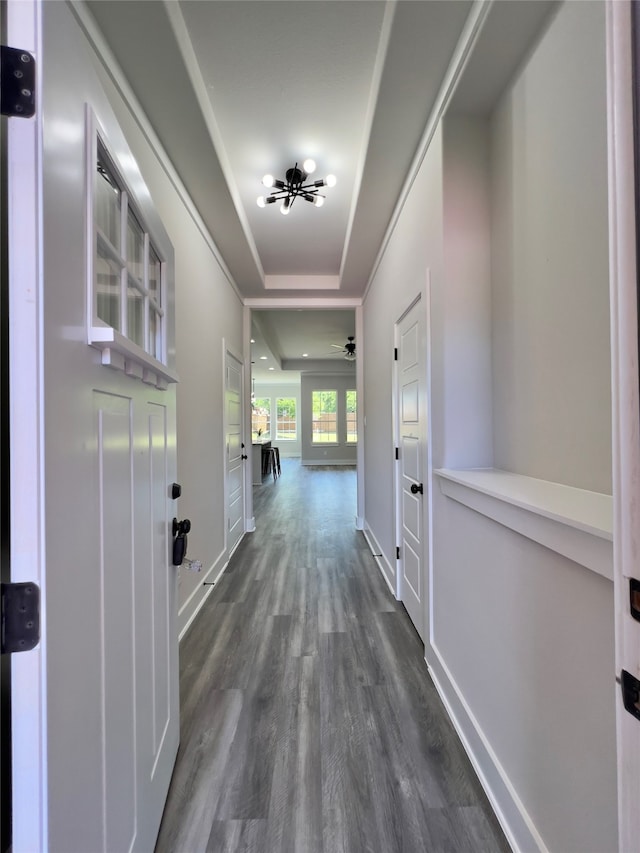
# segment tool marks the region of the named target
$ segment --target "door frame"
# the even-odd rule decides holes
[[[251,435],[251,408],[249,399],[251,384],[251,324],[252,310],[311,310],[316,309],[353,310],[355,314],[355,325],[356,343],[359,339],[364,343],[364,327],[362,299],[358,298],[341,299],[318,297],[311,297],[307,299],[282,297],[266,298],[247,298],[244,303],[243,328],[244,351],[246,412],[245,417],[245,435]],[[355,526],[358,531],[364,529],[365,512],[364,507],[364,445],[365,423],[364,374],[363,357],[356,358],[356,381],[358,440],[356,452],[356,467],[357,489]],[[247,531],[255,531],[255,520],[253,508],[253,493],[251,473],[251,465],[246,465],[246,501]],[[364,353],[360,348],[360,357]]]
[[[631,618],[629,611],[629,577],[640,578],[640,383],[638,340],[638,277],[637,260],[640,243],[638,216],[640,200],[636,196],[638,178],[635,154],[640,147],[640,137],[634,135],[633,99],[638,97],[638,70],[634,81],[632,39],[632,4],[625,1],[607,4],[607,72],[609,220],[611,322],[612,398],[613,518],[615,652],[615,677],[619,681],[622,668],[640,678],[640,625]],[[640,796],[640,722],[624,709],[620,689],[616,687],[616,704],[619,850],[636,849],[640,828],[640,813],[637,807]],[[640,49],[640,39],[636,30],[636,50]]]
[[[246,380],[246,364],[243,358],[229,346],[223,337],[222,344],[222,353],[223,378],[222,385],[223,399],[222,403],[223,411],[223,434],[225,439],[223,443],[224,498],[224,545],[228,560],[248,530],[247,523],[247,468],[251,467],[245,463],[250,462],[250,455],[247,451],[246,426],[245,412],[246,408],[245,396]],[[231,356],[240,366],[240,376],[241,386],[240,395],[242,435],[241,440],[248,458],[244,460],[242,482],[243,494],[242,498],[243,504],[242,512],[243,534],[229,554],[228,547],[229,500],[230,494],[227,466],[228,458],[226,443],[227,425],[226,387],[227,383],[227,356]]]
[[[422,460],[424,492],[422,523],[427,542],[423,542],[422,565],[423,613],[423,629],[425,650],[432,642],[432,617],[433,553],[432,518],[433,514],[431,424],[431,333],[430,318],[431,282],[430,269],[426,268],[424,286],[400,313],[394,323],[393,329],[394,353],[399,348],[399,325],[409,312],[420,303],[423,309],[424,352],[426,359],[422,376],[424,399],[426,406],[424,456]],[[394,533],[396,546],[400,545],[402,538],[402,479],[399,459],[394,459],[393,472],[394,518]],[[399,372],[399,364],[394,355],[392,370],[392,438],[393,442],[392,455],[399,446],[400,423],[399,396],[400,381]],[[401,600],[401,580],[402,560],[395,560],[395,594],[397,599]]]
[[[36,58],[36,114],[32,119],[8,121],[7,179],[10,211],[8,226],[10,327],[9,332],[9,378],[11,393],[9,420],[10,439],[11,543],[11,582],[35,581],[41,589],[41,641],[33,651],[12,655],[12,706],[13,800],[12,811],[14,852],[48,849],[47,789],[46,650],[45,510],[44,501],[44,370],[41,334],[41,314],[43,303],[42,236],[42,0],[9,0],[7,7],[7,41],[32,53]]]

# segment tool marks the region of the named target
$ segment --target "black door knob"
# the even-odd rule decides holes
[[[245,460],[249,457],[247,455],[243,454],[241,455],[241,459]]]
[[[412,494],[419,494],[417,493],[423,494],[423,485],[422,483],[418,485],[419,484],[413,484],[411,485],[410,490]]]

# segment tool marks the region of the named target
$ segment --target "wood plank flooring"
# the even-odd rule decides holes
[[[428,676],[421,643],[402,605],[389,594],[362,534],[355,530],[355,470],[343,468],[302,468],[297,460],[283,460],[282,477],[254,489],[257,532],[246,535],[181,645],[181,744],[156,849],[157,853],[412,853],[427,851],[506,851],[510,850]]]

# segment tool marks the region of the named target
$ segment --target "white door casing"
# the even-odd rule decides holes
[[[10,402],[11,582],[37,582],[41,591],[41,633],[46,636],[47,624],[43,479],[44,475],[44,451],[43,350],[40,332],[40,317],[43,295],[41,239],[42,227],[42,121],[40,113],[33,119],[11,119],[7,121],[8,242],[9,264],[9,360],[11,397]],[[33,651],[12,656],[12,849],[17,852],[49,849],[47,788],[46,643],[42,641]],[[9,0],[6,6],[7,41],[10,46],[18,45],[35,56],[41,56],[42,20],[40,4]],[[36,104],[41,101],[41,72],[37,67]]]
[[[428,457],[427,451],[428,429],[426,376],[427,370],[424,298],[419,297],[395,324],[395,342],[397,353],[395,364],[395,398],[394,405],[396,446],[399,452],[396,467],[396,523],[400,554],[397,566],[397,596],[404,603],[417,631],[423,640],[426,622],[425,613],[426,573],[429,530],[428,520],[429,514]]]
[[[90,103],[107,134],[128,184],[139,190],[143,181],[85,53],[79,30],[66,4],[22,2],[8,4],[31,24],[42,83],[35,120],[14,126],[18,141],[9,167],[12,181],[10,256],[20,262],[10,272],[12,385],[26,390],[12,401],[12,480],[15,538],[12,544],[13,579],[27,579],[23,548],[31,548],[30,578],[41,583],[44,618],[41,644],[36,651],[16,657],[14,687],[14,851],[153,850],[178,744],[179,728],[175,569],[170,564],[170,520],[174,513],[168,484],[176,479],[175,386],[160,390],[125,372],[102,365],[101,351],[87,345],[86,276],[87,186],[94,176],[85,174],[85,105]],[[167,306],[172,306],[173,250],[146,195],[138,204],[166,261]],[[173,326],[169,317],[166,349],[173,353]],[[24,260],[30,248],[32,269],[26,273]],[[14,32],[21,47],[31,45]],[[42,46],[37,44],[37,32],[44,33]]]
[[[224,404],[225,418],[225,494],[226,518],[225,533],[227,541],[226,546],[227,553],[231,555],[244,533],[245,504],[244,493],[245,470],[244,457],[249,455],[243,441],[243,368],[241,362],[225,348],[224,362],[225,376],[224,388],[225,400]]]
[[[623,669],[640,680],[640,624],[630,616],[630,578],[640,579],[640,412],[638,334],[638,285],[636,263],[637,236],[634,185],[633,78],[631,3],[607,3],[607,91],[608,113],[610,278],[611,298],[614,545],[614,590],[616,679],[620,682]],[[640,832],[640,721],[624,708],[620,686],[616,687],[619,843],[618,849],[626,853],[637,849]]]

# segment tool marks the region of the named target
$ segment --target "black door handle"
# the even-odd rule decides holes
[[[423,494],[423,485],[421,482],[419,485],[415,483],[411,485],[410,490],[412,494],[419,494],[417,493]]]
[[[174,566],[180,566],[186,556],[188,541],[187,535],[190,531],[191,527],[191,523],[189,519],[185,519],[181,521],[174,517],[172,522],[173,544],[173,557],[172,561]]]

